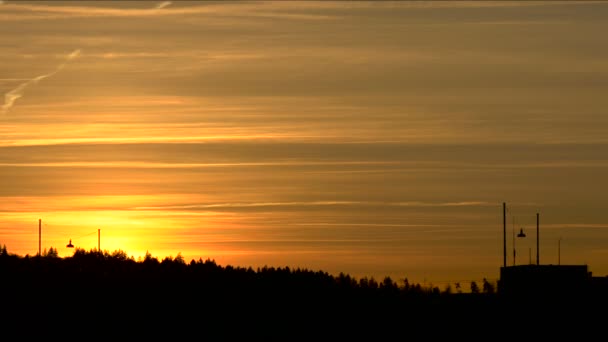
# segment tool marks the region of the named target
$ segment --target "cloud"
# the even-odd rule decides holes
[[[224,4],[220,2],[212,4],[166,8],[173,3],[169,1],[164,1],[151,8],[132,8],[84,6],[64,6],[33,4],[6,4],[7,8],[15,12],[0,18],[4,20],[39,19],[86,17],[140,17],[166,15],[172,15],[215,14],[235,16],[250,16],[291,19],[314,20],[335,19],[335,17],[313,13],[291,13],[292,8],[273,3],[228,3]],[[25,12],[35,13],[30,16]]]
[[[78,49],[74,51],[68,55],[67,59],[68,61],[78,57],[81,53],[81,51],[82,50]]]
[[[75,50],[67,56],[65,61],[61,64],[53,71],[47,74],[41,75],[28,80],[22,83],[18,86],[5,94],[5,101],[0,110],[0,114],[6,114],[10,108],[14,105],[15,101],[23,96],[26,88],[30,85],[35,84],[46,78],[50,77],[54,75],[60,71],[66,66],[68,62],[76,58],[80,55],[81,51],[80,49]]]
[[[161,9],[166,7],[172,4],[172,2],[170,1],[165,1],[160,3],[155,6],[156,9]]]
[[[241,203],[223,203],[201,204],[176,205],[172,206],[159,206],[139,207],[133,208],[136,210],[164,210],[197,209],[215,209],[238,208],[268,207],[291,206],[323,206],[346,205],[358,205],[365,202],[351,201],[311,201],[309,202],[263,202]]]
[[[374,206],[397,207],[404,206],[421,208],[428,207],[478,207],[495,206],[498,204],[482,201],[446,202],[385,202],[363,201],[310,201],[304,202],[299,201],[295,202],[256,202],[246,203],[242,202],[236,203],[219,203],[197,204],[174,205],[162,206],[144,206],[132,208],[135,210],[185,210],[226,209],[266,207],[303,206]]]
[[[416,207],[462,207],[485,206],[494,206],[497,204],[483,201],[473,201],[451,202],[443,202],[437,203],[423,202],[419,202],[413,201],[415,202],[404,202],[392,203],[391,205],[397,206]]]
[[[42,162],[28,163],[22,162],[18,163],[4,162],[0,162],[0,166],[38,167],[78,167],[82,168],[86,167],[101,168],[128,168],[132,169],[139,168],[151,168],[155,169],[166,168],[176,169],[185,168],[214,168],[237,167],[253,167],[298,166],[343,166],[362,165],[393,164],[392,162],[341,161],[286,161],[254,162],[210,163],[181,163],[159,162],[115,161],[99,161],[95,162]]]

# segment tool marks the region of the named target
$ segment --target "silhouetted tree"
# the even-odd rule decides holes
[[[403,290],[407,292],[408,291],[410,290],[410,284],[408,278],[406,278],[408,277],[404,278],[404,281]]]
[[[338,284],[339,285],[343,287],[350,288],[355,288],[357,284],[356,280],[349,275],[342,272],[341,271],[336,279],[336,280]]]
[[[159,264],[159,260],[157,258],[153,257],[151,253],[150,254],[147,250],[144,258],[143,263],[149,265],[155,265]]]
[[[430,293],[434,295],[439,295],[441,292],[440,288],[436,286],[431,285],[430,288]]]
[[[46,248],[45,250],[44,250],[42,255],[43,257],[58,258],[59,256],[58,251],[56,248],[50,247],[47,252]]]
[[[480,292],[478,284],[474,281],[472,281],[470,285],[470,287],[471,293],[478,294]]]
[[[487,294],[491,294],[495,292],[495,288],[493,284],[492,284],[485,278],[483,278],[482,291]]]
[[[395,290],[393,289],[398,289],[398,285],[393,281],[391,277],[387,276],[388,277],[385,277],[380,285],[380,288],[384,289]]]
[[[176,263],[180,264],[184,264],[184,265],[186,264],[185,261],[184,257],[181,254],[181,252],[179,252],[173,261]]]
[[[377,281],[372,277],[364,277],[359,280],[359,286],[364,289],[377,289],[379,285]]]
[[[337,316],[364,325],[382,321],[385,327],[392,326],[391,322],[409,322],[415,327],[422,319],[434,322],[441,315],[449,316],[449,312],[460,312],[464,310],[488,310],[493,307],[479,305],[490,302],[491,296],[451,296],[454,286],[448,284],[443,292],[436,286],[415,284],[404,277],[402,287],[387,276],[379,283],[372,277],[364,277],[359,280],[343,272],[335,277],[323,271],[314,271],[298,268],[265,266],[261,268],[226,266],[218,265],[212,258],[185,261],[181,254],[174,258],[166,257],[160,262],[148,252],[137,262],[123,251],[105,252],[76,248],[72,257],[61,258],[53,257],[57,249],[53,248],[42,257],[0,257],[0,293],[7,293],[19,300],[38,293],[44,294],[25,304],[16,301],[15,307],[29,308],[38,305],[70,310],[64,301],[80,291],[91,291],[106,308],[131,305],[127,310],[174,312],[188,311],[217,313],[221,315],[233,314],[237,317],[247,317],[257,324],[257,317],[268,319],[269,315],[260,313],[260,308],[266,309],[278,324],[297,321],[295,315],[312,312],[311,320],[323,318],[322,324]],[[485,279],[483,293],[492,293],[490,283]],[[476,283],[471,282],[471,293],[481,292]],[[0,255],[8,254],[3,245],[0,249]],[[205,317],[193,316],[198,324]],[[102,309],[98,315],[113,314]],[[456,283],[456,289],[460,292],[460,283]],[[235,318],[234,324],[242,323]]]
[[[119,249],[119,250],[114,251],[111,255],[112,259],[118,260],[122,260],[123,261],[129,259],[127,253]]]

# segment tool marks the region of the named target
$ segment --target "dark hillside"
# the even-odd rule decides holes
[[[424,288],[417,284],[397,285],[390,277],[378,282],[373,279],[356,279],[344,274],[333,276],[324,272],[301,269],[266,267],[259,269],[219,266],[212,260],[186,262],[181,258],[158,260],[150,256],[141,261],[135,261],[119,251],[112,254],[80,251],[72,257],[21,257],[4,253],[0,257],[0,271],[3,321],[6,327],[28,325],[20,332],[26,336],[52,331],[69,334],[75,329],[86,335],[98,336],[171,337],[194,334],[226,338],[247,337],[321,338],[326,337],[349,338],[393,336],[403,339],[407,336],[425,336],[429,338],[468,336],[500,328],[513,313],[525,319],[530,311],[516,312],[522,304],[489,291],[476,293],[450,293],[434,288]]]

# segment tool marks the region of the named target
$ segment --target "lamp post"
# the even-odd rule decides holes
[[[39,241],[38,256],[40,257],[42,255],[41,252],[41,219],[39,219],[39,226],[38,224],[39,232]]]
[[[97,248],[98,253],[101,253],[100,244],[100,230],[99,228],[97,232],[98,234],[98,250]],[[68,244],[65,246],[68,248],[74,248],[74,245],[72,244],[72,240],[70,239]],[[87,234],[85,235],[90,235],[91,233]]]
[[[561,242],[561,237],[559,237],[558,240],[558,265],[562,264],[561,263],[561,252],[560,248]]]
[[[517,235],[518,238],[522,238],[526,237],[526,235],[523,230],[523,228],[520,228],[520,232]],[[515,238],[514,240],[514,266],[515,264],[516,255],[515,242]]]

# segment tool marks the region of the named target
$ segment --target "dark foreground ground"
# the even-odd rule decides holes
[[[578,336],[577,341],[583,341],[585,336],[598,337],[605,333],[606,309],[605,303],[571,303],[565,306],[555,302],[523,302],[511,303],[497,295],[475,298],[469,295],[450,294],[451,298],[402,300],[390,298],[346,296],[338,294],[324,295],[302,293],[295,297],[276,291],[238,289],[196,294],[186,286],[120,289],[94,286],[56,288],[37,286],[18,289],[2,288],[2,327],[5,333],[14,328],[24,341],[43,336],[63,336],[123,338],[182,340],[195,335],[194,340],[272,339],[289,340],[363,339],[432,340],[485,340],[542,337],[544,341],[551,337]]]
[[[0,315],[3,341],[45,338],[109,339],[222,341],[231,340],[277,340],[286,341],[339,340],[383,340],[416,341],[420,340],[501,341],[539,339],[543,340],[573,338],[577,341],[602,340],[606,334],[608,302],[605,293],[553,293],[504,297],[499,293],[460,294],[407,290],[393,286],[362,288],[349,278],[337,279],[320,272],[273,269],[258,271],[223,268],[211,263],[168,265],[153,262],[146,266],[120,263],[85,263],[75,260],[47,262],[4,260],[0,265]]]

